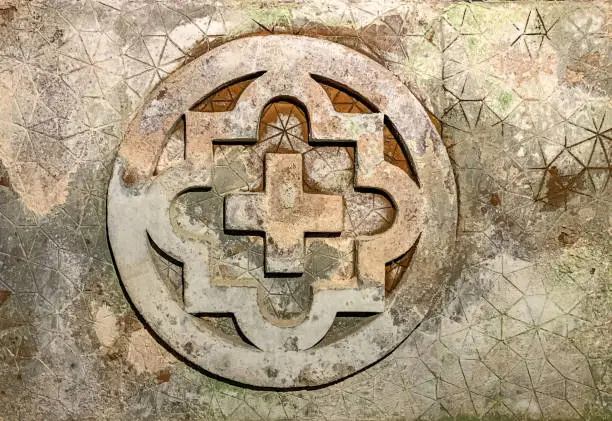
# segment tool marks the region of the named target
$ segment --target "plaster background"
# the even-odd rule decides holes
[[[610,6],[603,2],[524,3],[384,2],[380,1],[234,2],[10,1],[0,2],[0,413],[0,420],[83,419],[413,419],[483,418],[610,419],[612,399],[612,321],[610,175],[612,140]],[[106,240],[105,199],[111,165],[130,117],[158,82],[184,62],[225,41],[241,35],[288,32],[322,37],[357,48],[385,65],[409,87],[435,117],[453,163],[459,194],[459,253],[462,261],[434,311],[391,356],[349,379],[324,388],[281,392],[244,388],[208,376],[178,360],[155,340],[135,315],[121,290]]]

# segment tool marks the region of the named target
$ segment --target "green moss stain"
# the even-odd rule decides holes
[[[608,421],[612,420],[612,409],[602,407],[598,405],[587,404],[584,409],[584,413],[583,413],[585,421]]]
[[[465,4],[460,3],[449,7],[446,11],[444,15],[448,22],[455,26],[460,26],[462,22],[466,7]]]
[[[333,16],[327,16],[323,18],[322,17],[321,21],[324,25],[330,28],[337,27],[352,28],[353,26],[353,22],[349,19],[337,18],[339,17]],[[317,18],[317,16],[313,16],[313,20]]]
[[[510,106],[512,102],[512,94],[509,92],[502,92],[499,96],[498,101],[499,99],[499,103],[500,109],[504,112],[509,111]]]
[[[277,26],[288,26],[292,20],[292,13],[290,8],[283,7],[281,8],[257,9],[251,9],[249,15],[254,21],[270,30]]]

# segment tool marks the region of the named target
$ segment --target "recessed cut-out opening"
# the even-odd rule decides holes
[[[390,295],[403,278],[417,248],[420,240],[420,235],[411,248],[396,259],[386,263],[385,268],[385,288],[386,296]]]
[[[241,95],[251,82],[265,74],[265,71],[259,71],[231,81],[219,87],[199,102],[189,109],[192,111],[207,112],[223,112],[233,110]]]
[[[196,313],[192,315],[207,323],[212,325],[222,333],[234,339],[239,339],[246,344],[254,348],[257,348],[244,334],[241,330],[233,313]]]
[[[358,330],[363,325],[375,319],[378,313],[363,312],[338,312],[330,328],[323,338],[312,348],[315,348],[325,346],[337,341],[353,332]]]

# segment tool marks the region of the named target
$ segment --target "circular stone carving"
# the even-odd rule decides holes
[[[349,375],[381,359],[402,342],[424,318],[448,275],[455,230],[457,207],[454,181],[446,151],[425,110],[402,83],[376,62],[348,48],[327,41],[295,36],[248,37],[224,44],[184,66],[160,84],[128,126],[108,190],[108,225],[111,247],[126,293],[153,330],[178,353],[209,372],[249,385],[284,388],[321,385]]]

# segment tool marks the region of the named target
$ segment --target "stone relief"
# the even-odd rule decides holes
[[[603,421],[611,418],[612,369],[611,350],[610,169],[612,126],[610,96],[610,2],[595,0],[586,2],[308,1],[226,1],[217,4],[197,1],[6,0],[0,3],[0,377],[0,417],[3,421],[184,419],[189,420],[504,420],[527,419]],[[455,178],[458,203],[456,238],[457,262],[425,317],[399,346],[378,362],[331,384],[275,390],[234,383],[192,364],[149,327],[120,282],[107,237],[107,191],[119,148],[129,123],[168,76],[207,52],[237,38],[275,34],[302,35],[343,45],[378,62],[411,91],[426,110],[443,141]],[[172,220],[177,233],[197,238],[202,230],[223,231],[223,221],[201,211],[222,205],[225,193],[263,192],[264,169],[246,173],[265,161],[248,151],[270,137],[266,152],[283,154],[300,145],[290,134],[274,136],[309,116],[302,103],[280,101],[258,115],[257,141],[246,144],[213,143],[214,174],[222,174],[223,189],[187,191],[172,202]],[[353,265],[348,251],[332,255],[325,249],[304,249],[304,275],[258,278],[264,261],[262,234],[239,238],[238,247],[218,258],[223,277],[262,279],[257,305],[267,319],[297,322],[311,307],[310,283]],[[345,236],[366,236],[384,232],[394,220],[395,204],[375,190],[351,194],[355,145],[318,145],[303,157],[303,167],[330,168],[314,180],[303,174],[303,192],[317,195],[334,180],[349,190],[324,193],[344,196]],[[186,111],[228,112],[259,73],[252,69],[206,87],[171,116],[176,126],[164,129],[164,144],[145,160],[155,169],[142,178],[132,171],[125,188],[135,192],[184,157]],[[335,112],[388,112],[358,83],[328,84],[343,78],[315,79],[330,96]],[[183,304],[183,263],[145,237],[154,272],[173,301]],[[407,253],[385,265],[385,305],[410,280],[423,236]],[[427,195],[418,166],[406,160],[416,154],[402,147],[400,132],[384,124],[385,160],[403,169]],[[238,345],[259,349],[242,334],[231,314],[195,314],[204,329]],[[384,313],[338,313],[324,339],[304,353],[332,343]],[[307,125],[289,130],[294,136],[308,138]],[[275,376],[274,367],[267,367],[260,377]],[[332,236],[306,237],[307,241],[336,239]],[[260,242],[248,251],[245,242],[252,238]],[[385,121],[396,125],[403,120],[392,116]]]
[[[454,181],[442,144],[429,118],[412,95],[381,67],[365,56],[334,44],[297,36],[272,36],[233,41],[191,62],[161,85],[130,124],[108,192],[109,238],[126,291],[155,331],[175,349],[206,370],[249,384],[280,387],[313,386],[344,377],[379,359],[404,339],[425,314],[445,280],[443,269],[453,260],[443,253],[452,253],[456,216]],[[233,316],[235,333],[228,338],[218,337],[218,330],[228,332],[228,322],[205,323],[209,315]],[[160,258],[180,267],[174,280],[154,269]],[[343,313],[354,315],[351,328],[331,328]],[[379,78],[374,83],[366,75],[370,72]],[[259,373],[265,370],[276,373],[272,376]]]

